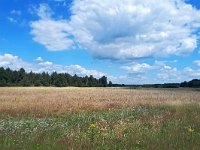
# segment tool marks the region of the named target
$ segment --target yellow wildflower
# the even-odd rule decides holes
[[[96,128],[96,124],[90,124],[91,129],[92,128]]]
[[[188,132],[194,132],[194,129],[190,127],[189,129],[188,127]]]

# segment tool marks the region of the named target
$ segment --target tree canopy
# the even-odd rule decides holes
[[[38,73],[31,72],[27,72],[22,68],[19,70],[11,70],[10,68],[6,68],[0,67],[0,87],[5,86],[46,86],[65,87],[69,86],[82,87],[125,87],[136,88],[140,87],[151,88],[149,87],[158,88],[176,88],[183,87],[200,88],[200,79],[194,79],[190,81],[185,81],[181,83],[174,83],[154,84],[135,85],[115,84],[114,84],[110,81],[108,82],[106,76],[102,76],[102,77],[98,79],[93,77],[92,75],[83,77],[81,77],[75,74],[73,76],[67,73],[60,73],[54,72],[50,74],[46,72]]]
[[[69,86],[84,87],[106,87],[108,86],[107,81],[107,77],[104,76],[98,79],[94,78],[91,74],[88,78],[88,76],[82,77],[77,76],[76,74],[73,76],[67,73],[61,73],[53,72],[52,74],[46,73],[48,72],[38,73],[31,72],[27,73],[22,67],[20,70],[16,71],[17,70],[12,70],[9,68],[4,69],[3,67],[0,67],[0,86],[48,86],[65,87]],[[111,86],[113,82],[109,82],[109,86]]]

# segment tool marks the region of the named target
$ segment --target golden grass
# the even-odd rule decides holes
[[[175,105],[193,103],[200,104],[200,92],[195,90],[187,89],[133,89],[111,88],[50,88],[42,87],[38,88],[34,87],[10,87],[8,88],[0,88],[0,112],[24,113],[31,112],[39,114],[44,112],[50,114],[64,114],[71,110],[95,110],[113,108],[120,108],[135,107],[141,105],[164,105],[162,104]]]

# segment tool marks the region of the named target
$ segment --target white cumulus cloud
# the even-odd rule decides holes
[[[200,78],[200,69],[197,69],[195,70],[190,67],[186,67],[185,69],[184,67],[183,73],[187,74],[190,78]]]
[[[198,66],[200,67],[200,60],[195,60],[194,63]]]
[[[50,17],[54,14],[53,13],[50,7],[46,4],[40,4],[40,7],[37,9],[36,10],[37,15],[40,17],[40,20],[31,22],[30,24],[31,28],[32,28],[31,33],[34,37],[33,40],[45,46],[48,50],[53,51],[57,51],[62,50],[69,49],[73,47],[73,40],[69,38],[70,36],[70,34],[68,32],[70,27],[67,22],[66,20],[55,20]]]
[[[137,58],[154,57],[172,55],[186,54],[192,52],[197,46],[198,35],[196,32],[200,27],[200,10],[193,7],[182,0],[162,0],[162,2],[158,0],[145,0],[141,1],[135,0],[117,0],[113,1],[103,0],[74,0],[71,9],[72,15],[69,20],[56,20],[52,18],[47,5],[40,6],[38,14],[40,16],[40,20],[31,23],[32,33],[35,41],[43,45],[50,50],[64,50],[69,49],[74,46],[74,43],[79,46],[89,51],[95,58],[117,60],[132,60]]]
[[[38,62],[42,62],[43,60],[43,58],[42,57],[38,57],[34,60]]]
[[[88,76],[92,75],[97,78],[99,78],[107,74],[98,71],[96,70],[90,70],[83,67],[79,65],[74,65],[66,66],[57,64],[53,64],[55,63],[49,61],[45,61],[40,57],[36,58],[37,63],[29,62],[27,62],[18,57],[11,54],[2,54],[4,55],[0,55],[0,67],[8,68],[6,67],[8,67],[13,70],[20,70],[18,69],[23,68],[28,72],[32,71],[37,73],[46,72],[51,73],[55,71],[59,73],[68,73],[72,75],[76,74],[80,76]]]
[[[125,70],[129,73],[136,73],[134,74],[144,73],[149,70],[151,70],[155,67],[149,65],[149,64],[144,63],[140,64],[136,63],[130,66],[122,66],[121,68]]]
[[[13,54],[9,54],[5,53],[7,54],[0,55],[0,67],[6,67],[4,68],[8,67],[14,70],[18,70],[23,67],[24,68],[31,68],[31,64],[24,61],[17,56],[11,55]]]

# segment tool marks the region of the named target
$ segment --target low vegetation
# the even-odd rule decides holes
[[[195,89],[140,89],[102,88],[0,88],[0,149],[92,149],[143,149],[167,149],[199,149],[200,145],[200,92]]]

